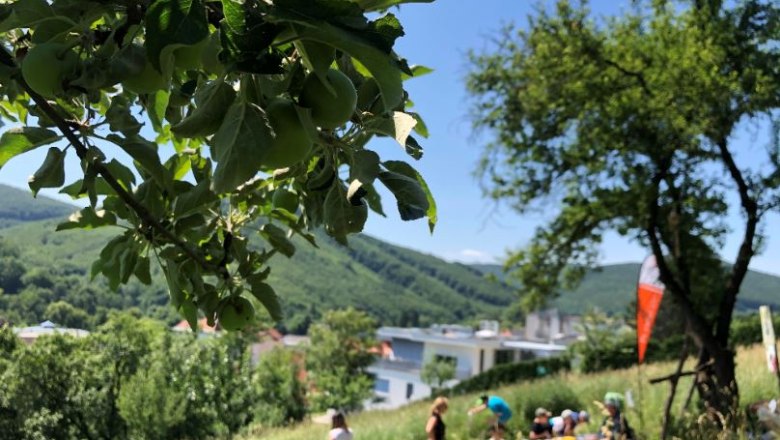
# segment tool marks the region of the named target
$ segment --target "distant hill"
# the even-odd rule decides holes
[[[592,306],[611,313],[621,313],[625,312],[636,296],[636,285],[640,267],[640,263],[626,263],[604,266],[587,274],[578,288],[572,291],[565,291],[554,301],[553,305],[566,313],[580,313],[587,308]],[[737,311],[757,310],[761,304],[780,306],[780,277],[760,272],[750,271],[746,277],[741,290],[736,307]],[[496,275],[499,279],[503,279],[504,274],[500,265],[474,265],[473,267],[485,273]]]
[[[474,322],[479,319],[499,319],[516,297],[516,290],[499,281],[488,281],[485,273],[503,276],[499,265],[472,266],[447,262],[435,257],[393,245],[366,235],[351,236],[349,247],[341,246],[323,234],[317,234],[319,250],[300,240],[296,240],[297,252],[291,260],[280,256],[273,259],[271,281],[282,298],[286,317],[283,324],[286,329],[301,333],[326,310],[351,306],[365,310],[387,325],[413,326],[447,322]],[[33,199],[29,192],[0,185],[0,228],[0,238],[20,250],[22,265],[29,269],[67,273],[88,283],[89,268],[103,246],[118,231],[108,228],[91,231],[55,231],[56,224],[77,208],[71,205],[42,197]],[[632,263],[608,266],[589,274],[577,290],[563,293],[554,304],[566,313],[580,313],[592,305],[609,312],[623,313],[633,299],[639,264]],[[175,318],[167,306],[165,288],[158,270],[154,272],[155,284],[150,287],[135,284],[123,290],[122,296],[101,294],[99,302],[108,308],[135,306],[166,319]],[[780,278],[752,271],[747,278],[738,305],[741,310],[752,309],[763,303],[780,305]],[[99,278],[90,284],[92,290],[106,288]],[[49,303],[61,298],[48,298]]]
[[[65,204],[43,196],[33,197],[30,191],[17,189],[6,185],[0,184],[0,228],[6,227],[23,222],[65,217],[76,209],[71,205]]]

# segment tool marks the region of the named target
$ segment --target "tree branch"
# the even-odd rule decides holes
[[[649,217],[646,230],[659,270],[661,280],[682,307],[692,329],[691,335],[699,346],[707,346],[714,354],[720,350],[708,327],[707,323],[696,310],[689,297],[690,292],[685,290],[675,278],[666,261],[660,241],[657,235],[659,207],[658,203],[660,183],[665,179],[671,165],[671,155],[661,159],[658,165],[658,169],[652,179],[651,190],[651,196],[649,204]]]
[[[32,90],[21,75],[17,74],[15,80],[37,105],[41,110],[59,129],[74,148],[79,158],[89,162],[96,172],[104,178],[106,182],[116,193],[119,198],[136,213],[143,223],[149,225],[196,262],[204,269],[218,272],[224,277],[230,277],[225,266],[217,266],[210,263],[200,253],[193,249],[155,218],[148,209],[123,187],[101,160],[89,157],[89,150],[76,133],[71,128],[70,124],[50,105],[46,99]],[[12,59],[6,49],[3,46],[0,57],[2,60]]]
[[[754,254],[753,243],[755,239],[757,226],[760,219],[757,201],[751,197],[749,186],[742,172],[736,164],[733,157],[728,148],[727,141],[724,137],[717,142],[722,160],[732,179],[737,186],[742,208],[747,217],[743,239],[720,303],[716,335],[720,343],[725,346],[728,342],[732,314],[740,287],[747,273],[750,262]]]

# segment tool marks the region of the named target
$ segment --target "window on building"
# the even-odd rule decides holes
[[[514,350],[495,350],[495,365],[510,363],[514,362]]]
[[[389,393],[389,380],[380,378],[376,378],[374,384],[374,390],[377,392]]]
[[[410,399],[413,394],[414,390],[414,388],[413,383],[407,383],[406,392],[406,398],[407,400]]]

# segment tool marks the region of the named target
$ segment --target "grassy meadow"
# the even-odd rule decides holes
[[[521,430],[527,433],[531,420],[528,415],[539,405],[552,410],[561,406],[587,410],[592,416],[593,431],[596,431],[602,417],[594,401],[601,399],[605,392],[631,390],[636,406],[626,412],[630,423],[641,437],[647,439],[659,439],[663,409],[669,389],[668,382],[655,385],[648,385],[648,379],[667,375],[674,371],[677,363],[659,363],[641,367],[640,371],[635,368],[588,375],[566,374],[491,390],[491,394],[501,395],[511,406],[515,415],[509,424],[514,432]],[[425,440],[424,428],[428,413],[429,402],[419,402],[393,411],[369,411],[348,416],[348,422],[357,439],[386,440]],[[755,346],[739,350],[738,356],[738,378],[742,405],[762,399],[772,398],[778,395],[777,379],[767,371],[763,347]],[[447,438],[453,440],[479,439],[484,431],[486,414],[476,415],[470,423],[466,413],[479,394],[451,398],[450,408],[444,418],[447,428]],[[307,422],[287,429],[264,430],[261,426],[250,430],[241,440],[269,439],[274,440],[313,440],[326,438],[328,426]],[[692,378],[681,378],[673,413],[679,415]],[[691,367],[695,360],[689,359],[687,367]],[[641,389],[638,385],[639,378],[643,379]],[[690,408],[695,408],[695,399]]]

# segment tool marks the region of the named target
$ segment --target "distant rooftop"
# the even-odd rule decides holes
[[[488,348],[507,348],[523,350],[553,352],[566,350],[565,346],[552,343],[545,343],[526,340],[521,336],[506,332],[499,332],[497,325],[490,325],[490,322],[486,322],[481,325],[481,329],[476,331],[469,327],[460,325],[434,325],[428,328],[380,327],[377,332],[378,339],[387,340],[395,338],[426,343],[436,343],[448,345],[467,346],[478,346]]]
[[[47,320],[35,326],[16,328],[13,329],[14,333],[22,340],[29,343],[42,336],[57,334],[66,335],[77,337],[82,337],[87,335],[91,332],[82,329],[66,328],[60,326],[52,322]]]
[[[383,339],[398,338],[421,342],[430,342],[441,343],[449,345],[463,345],[472,346],[476,345],[485,346],[493,346],[497,347],[508,338],[494,332],[489,332],[482,331],[476,332],[469,327],[450,325],[438,325],[427,328],[417,328],[383,327],[379,328],[377,332],[379,339]]]

